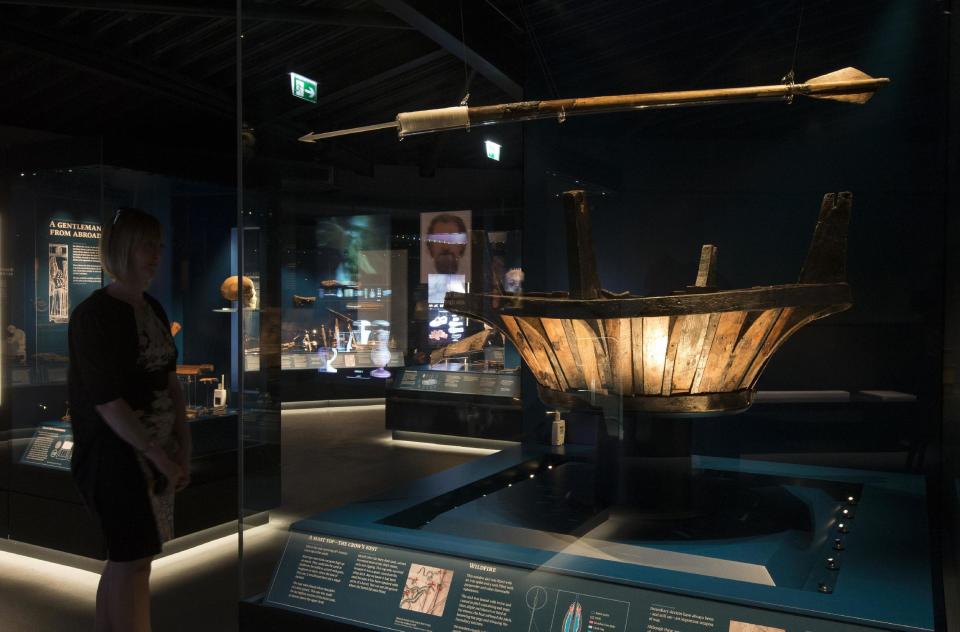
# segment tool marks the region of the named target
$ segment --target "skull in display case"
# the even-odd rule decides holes
[[[255,284],[250,277],[242,276],[242,307],[246,309],[256,309],[258,300]],[[231,302],[241,300],[241,294],[237,274],[226,278],[221,285],[220,292],[223,298]]]

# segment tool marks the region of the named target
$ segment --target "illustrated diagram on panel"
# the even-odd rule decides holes
[[[630,606],[629,602],[580,593],[575,593],[558,590],[549,632],[626,632],[628,623]]]
[[[442,617],[449,592],[454,571],[417,564],[411,564],[399,607],[403,609]]]

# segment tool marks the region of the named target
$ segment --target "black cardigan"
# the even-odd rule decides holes
[[[95,406],[122,398],[135,410],[144,410],[152,400],[152,391],[166,388],[169,372],[176,370],[176,357],[162,370],[148,371],[139,366],[139,339],[133,307],[129,304],[111,296],[102,287],[76,307],[71,315],[68,330],[70,363],[69,370],[69,400],[75,444],[72,461],[73,470],[83,469],[89,461],[96,461],[95,455],[106,443],[119,448],[118,438],[95,410]],[[164,324],[169,336],[169,321],[160,303],[145,293],[144,298]]]

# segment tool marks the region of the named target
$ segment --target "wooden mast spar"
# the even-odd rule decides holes
[[[788,83],[760,86],[683,91],[676,91],[519,102],[475,107],[463,106],[399,113],[395,121],[321,133],[311,133],[298,138],[304,142],[315,142],[322,139],[386,129],[397,129],[400,140],[408,136],[481,126],[551,118],[556,118],[561,122],[571,116],[684,106],[761,101],[790,101],[799,96],[861,104],[866,103],[879,88],[889,83],[889,78],[874,78],[855,68],[849,67],[808,80],[803,83]]]

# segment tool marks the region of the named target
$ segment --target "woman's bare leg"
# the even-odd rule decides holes
[[[111,562],[108,561],[103,569],[98,586],[96,597],[95,626],[95,632],[111,632],[108,596],[110,592]]]
[[[149,580],[152,556],[128,562],[108,562],[110,573],[106,599],[108,603],[110,630],[114,632],[128,631],[133,632],[149,632],[151,628],[150,623],[150,609]]]

